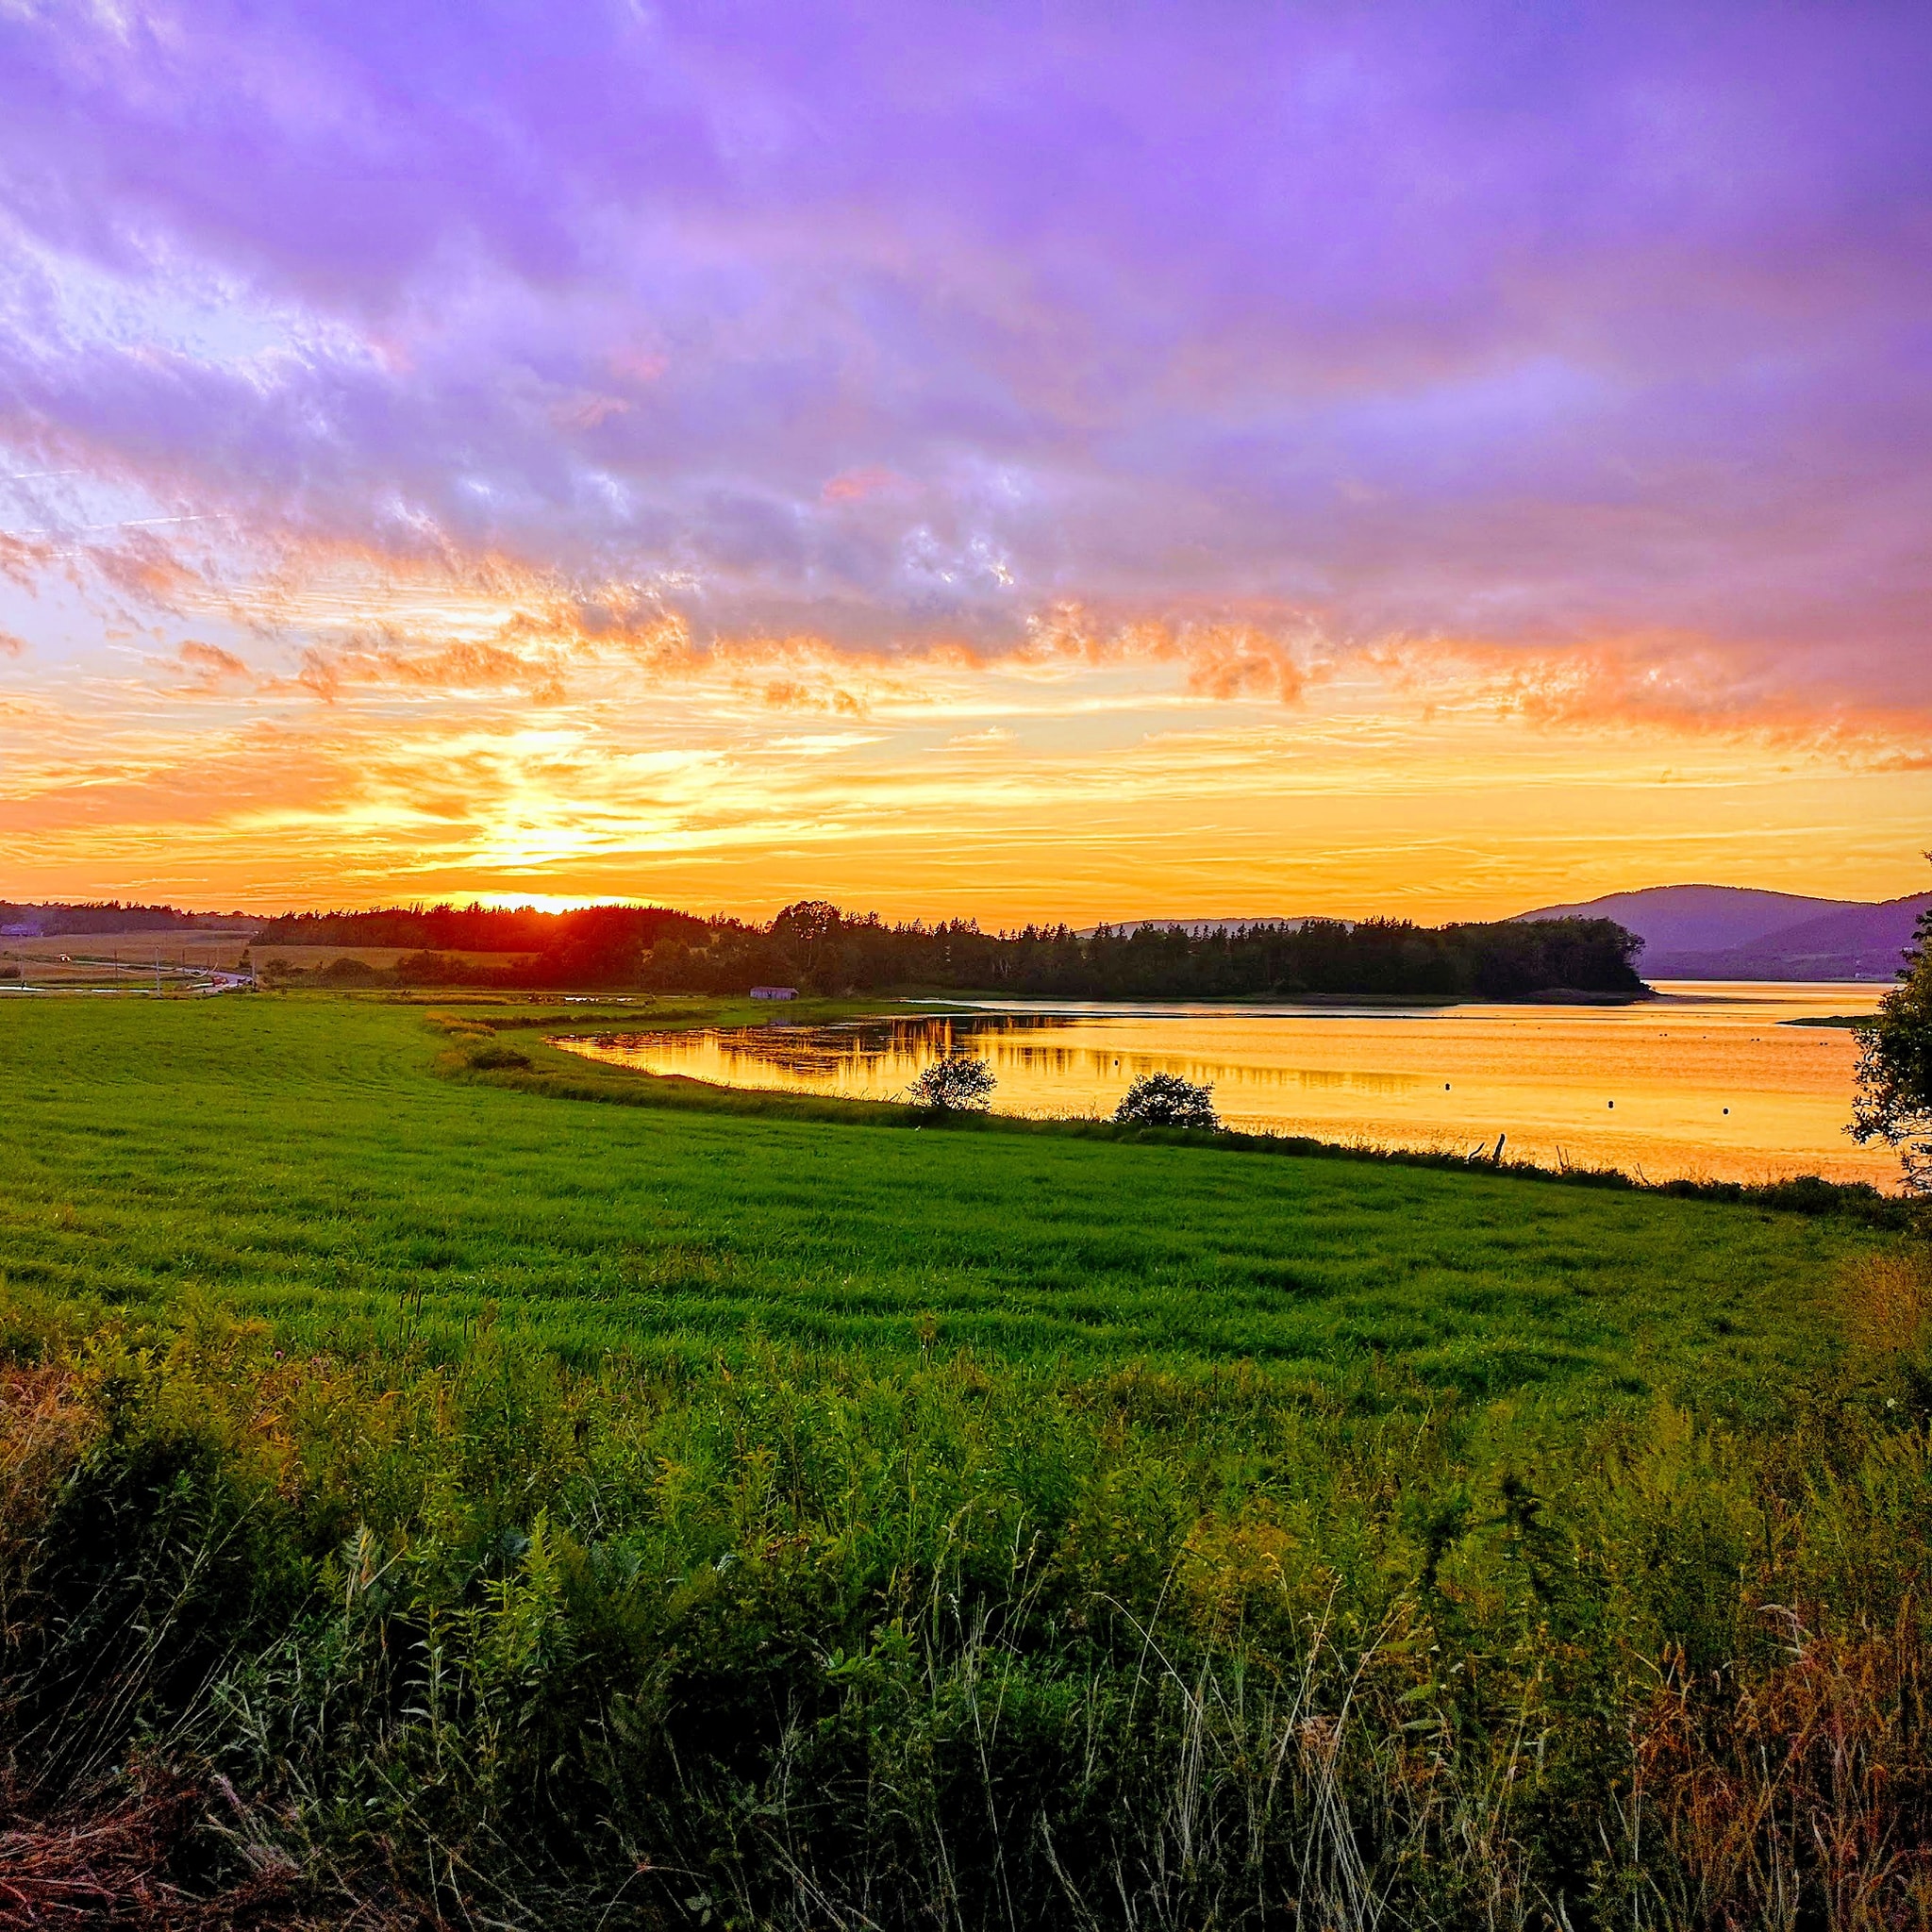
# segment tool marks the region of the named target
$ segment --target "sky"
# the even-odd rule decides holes
[[[987,921],[1328,913],[1472,918],[1681,879],[1874,899],[1924,889],[1932,817],[1932,13],[1920,5],[1000,5],[281,0],[272,6],[0,0],[0,897],[146,898],[257,909],[450,898],[558,904],[624,897],[763,917],[793,898]]]

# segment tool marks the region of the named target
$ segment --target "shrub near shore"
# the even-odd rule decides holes
[[[69,1884],[76,1822],[161,1806],[175,1834],[143,1883],[313,1923],[475,1915],[515,1924],[1917,1924],[1932,1903],[1932,1774],[1924,1740],[1928,1274],[1909,1251],[1854,1263],[1847,1360],[1749,1427],[1661,1401],[1578,1426],[1523,1400],[1473,1404],[1366,1366],[1327,1385],[1233,1368],[1070,1375],[932,1351],[911,1371],[773,1349],[714,1372],[665,1363],[574,1375],[482,1328],[460,1362],[280,1356],[267,1328],[192,1305],[158,1327],[8,1296],[0,1489],[6,1725],[18,1881]]]

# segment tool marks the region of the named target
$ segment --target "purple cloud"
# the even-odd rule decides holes
[[[31,465],[73,465],[263,544],[495,555],[591,584],[636,582],[706,635],[810,632],[870,652],[941,636],[998,651],[1050,607],[1276,628],[1310,620],[1339,644],[1432,635],[1540,648],[1696,639],[1732,662],[1740,686],[1896,708],[1924,703],[1932,424],[1932,20],[1907,8],[994,8],[197,6],[18,7],[0,18],[0,198],[18,244],[0,301],[0,437]]]

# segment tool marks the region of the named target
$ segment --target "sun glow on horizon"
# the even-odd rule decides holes
[[[1503,82],[1494,21],[1289,9],[1079,17],[914,6],[885,31],[831,32],[781,8],[725,17],[682,5],[499,20],[483,44],[458,15],[287,8],[238,14],[139,0],[109,13],[0,10],[0,894],[309,907],[447,898],[569,905],[622,897],[761,914],[804,895],[903,917],[1066,918],[1374,912],[1471,917],[1688,877],[1875,898],[1916,890],[1932,811],[1926,528],[1932,473],[1923,353],[1932,36],[1903,8],[1763,20],[1606,8],[1509,18]]]
[[[655,624],[642,643],[532,621],[525,605],[469,592],[449,630],[426,621],[449,604],[422,595],[414,628],[356,629],[232,625],[192,652],[144,649],[117,679],[42,684],[35,703],[0,721],[10,780],[8,893],[17,897],[162,895],[291,909],[432,898],[562,908],[620,897],[765,916],[794,897],[824,897],[892,917],[974,916],[992,925],[1034,920],[1403,912],[1428,919],[1503,914],[1534,904],[1689,876],[1877,897],[1914,888],[1915,825],[1932,813],[1932,774],[1914,768],[1915,725],[1879,713],[1805,727],[1786,714],[1728,715],[1708,670],[1604,656],[1538,662],[1447,644],[1361,652],[1210,639],[1199,653],[1167,630],[1091,635],[997,657],[948,647],[857,657],[799,638],[668,651]],[[1262,669],[1273,690],[1227,689],[1229,653]]]

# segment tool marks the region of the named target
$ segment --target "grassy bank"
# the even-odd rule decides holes
[[[130,1923],[459,1922],[524,1924],[1168,1925],[1921,1924],[1931,1903],[1932,1774],[1922,1739],[1931,1283],[1916,1250],[1852,1219],[1431,1171],[1031,1133],[885,1130],[864,1118],[591,1103],[438,1070],[451,1041],[398,1006],[265,1001],[20,1006],[0,1013],[0,1291],[8,1360],[0,1475],[1,1714],[15,1824],[0,1876],[48,1911],[91,1885]]]
[[[1075,1367],[1247,1360],[1320,1374],[1372,1357],[1432,1385],[1496,1394],[1541,1383],[1582,1396],[1667,1387],[1687,1374],[1749,1390],[1829,1354],[1833,1328],[1822,1302],[1838,1263],[1876,1237],[1846,1222],[1523,1184],[1508,1178],[1008,1131],[876,1129],[869,1108],[686,1091],[687,1106],[592,1107],[436,1072],[450,1041],[408,1008],[344,1001],[47,1004],[8,1012],[0,1035],[7,1277],[16,1284],[152,1306],[192,1284],[275,1323],[292,1345],[358,1353],[412,1343],[448,1358],[487,1315],[576,1367],[614,1354],[708,1361],[763,1336],[789,1345],[862,1349],[899,1358],[939,1343]],[[596,1077],[582,1062],[554,1055],[573,1078]]]

